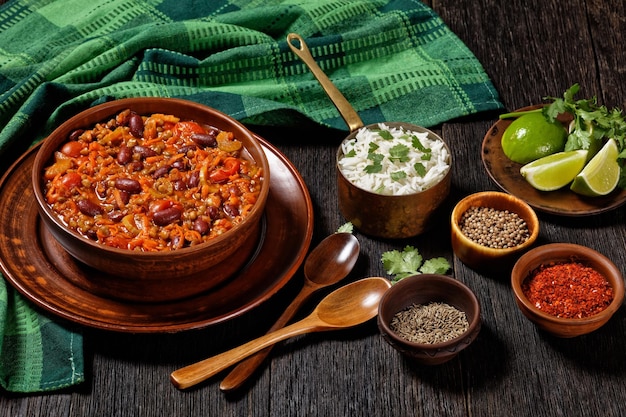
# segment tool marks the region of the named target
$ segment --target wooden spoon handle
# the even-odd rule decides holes
[[[185,389],[205,380],[240,361],[248,356],[276,343],[294,336],[310,332],[325,330],[326,326],[321,326],[317,316],[314,314],[300,321],[276,331],[265,335],[242,345],[225,352],[179,369],[171,373],[170,378],[174,386],[180,389]]]
[[[220,389],[225,392],[239,388],[254,372],[271,352],[273,345],[252,355],[237,365],[224,379],[220,385]],[[272,332],[284,327],[294,316],[301,306],[315,291],[319,287],[314,287],[306,282],[304,286],[300,292],[267,332]]]

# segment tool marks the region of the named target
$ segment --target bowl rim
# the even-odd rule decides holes
[[[534,209],[523,200],[511,194],[498,191],[483,191],[470,194],[466,196],[457,202],[454,207],[451,214],[451,224],[452,232],[456,234],[458,239],[465,245],[469,247],[480,248],[480,250],[491,256],[501,256],[518,252],[532,246],[537,239],[539,234],[539,219]],[[493,196],[499,198],[505,198],[514,202],[526,211],[531,219],[534,227],[529,237],[525,241],[518,245],[513,247],[500,249],[481,245],[467,237],[462,231],[459,225],[458,220],[466,210],[461,213],[461,203],[465,203],[485,196]],[[530,222],[526,221],[527,225]],[[521,213],[515,212],[519,215]]]
[[[449,347],[456,345],[481,326],[481,305],[476,295],[467,285],[455,278],[447,275],[439,274],[417,274],[402,279],[393,285],[383,296],[380,301],[379,306],[378,322],[386,334],[396,342],[405,346],[416,349],[429,350],[444,350]],[[430,344],[413,342],[403,338],[395,333],[390,327],[390,323],[386,322],[382,316],[383,305],[397,292],[403,291],[405,287],[410,286],[418,281],[429,281],[438,280],[443,282],[447,285],[460,289],[465,296],[469,299],[472,305],[476,306],[476,314],[468,326],[467,330],[461,334],[444,342]]]
[[[420,195],[451,179],[453,164],[453,156],[447,143],[442,136],[425,127],[406,122],[384,122],[386,121],[369,124],[361,127],[349,133],[341,142],[337,149],[335,157],[335,167],[336,171],[344,181],[364,194],[374,196],[377,198],[390,199],[413,197]],[[427,134],[442,142],[448,154],[448,168],[444,176],[438,182],[427,188],[421,191],[409,194],[395,195],[389,195],[376,193],[358,186],[348,179],[347,179],[339,165],[339,162],[343,155],[342,147],[345,142],[354,138],[361,129],[367,129],[379,126],[381,123],[391,127],[398,128],[399,127]]]
[[[89,123],[92,125],[108,118],[127,108],[132,108],[133,105],[155,102],[162,102],[164,106],[171,104],[178,104],[204,112],[222,119],[236,126],[247,136],[254,148],[257,148],[261,161],[254,161],[263,167],[264,171],[263,183],[257,201],[265,201],[269,195],[270,173],[267,157],[260,143],[244,125],[230,116],[212,107],[189,100],[165,97],[136,97],[113,100],[87,108],[74,115],[60,124],[42,140],[36,155],[31,172],[31,185],[39,208],[43,210],[47,219],[51,220],[65,234],[96,250],[103,251],[125,257],[129,256],[148,261],[154,258],[160,258],[169,253],[174,253],[187,256],[206,250],[207,246],[218,244],[228,238],[231,233],[224,233],[198,245],[181,248],[174,251],[156,251],[152,252],[138,251],[112,247],[91,240],[66,226],[62,220],[53,212],[45,201],[41,181],[41,170],[57,148],[51,148],[52,153],[48,153],[46,143],[51,137],[60,135],[63,131],[78,123],[83,122],[85,118],[94,113],[102,112],[103,116],[96,121]],[[260,205],[255,205],[249,214],[231,230],[236,230],[254,220],[260,210],[265,210]],[[59,145],[64,142],[60,140]]]
[[[601,253],[589,247],[572,243],[564,243],[549,243],[534,248],[520,257],[513,267],[511,274],[511,284],[512,290],[517,301],[521,303],[530,312],[542,320],[561,325],[585,325],[603,321],[612,316],[621,306],[624,299],[625,291],[625,286],[623,276],[618,267],[607,257]],[[521,263],[527,259],[537,256],[550,249],[561,248],[568,250],[572,255],[576,255],[586,259],[591,257],[595,257],[603,261],[611,272],[611,276],[616,279],[605,277],[613,289],[614,295],[612,302],[603,310],[591,316],[580,318],[561,318],[550,314],[536,308],[528,299],[523,292],[521,286],[522,282],[529,277],[525,272],[522,278]],[[586,262],[580,258],[581,264]],[[546,259],[545,264],[551,261]]]

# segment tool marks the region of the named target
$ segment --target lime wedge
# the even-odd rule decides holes
[[[567,151],[555,153],[536,160],[525,165],[520,169],[520,173],[530,185],[539,190],[544,191],[551,191],[559,189],[570,183],[581,171],[585,165],[588,151],[586,150],[577,150],[575,151]]]
[[[613,191],[617,186],[620,176],[620,167],[617,161],[619,151],[616,143],[614,139],[609,139],[603,146],[575,178],[571,186],[571,190],[579,194],[587,196],[601,196],[606,195]]]

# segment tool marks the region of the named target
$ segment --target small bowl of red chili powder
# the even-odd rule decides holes
[[[624,297],[624,281],[620,270],[606,257],[593,249],[579,245],[566,243],[557,243],[540,246],[530,251],[521,257],[514,266],[511,275],[511,282],[516,301],[522,313],[540,328],[556,336],[566,338],[579,336],[596,330],[605,324],[620,307]]]

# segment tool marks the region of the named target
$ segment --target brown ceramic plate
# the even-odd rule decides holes
[[[36,305],[63,318],[90,327],[123,332],[148,333],[171,332],[201,328],[236,317],[266,301],[291,279],[302,263],[310,245],[313,229],[313,215],[312,202],[304,181],[289,160],[270,144],[260,138],[269,161],[271,173],[270,190],[264,217],[265,229],[255,255],[241,272],[217,288],[203,294],[179,301],[160,303],[135,303],[102,297],[85,290],[91,270],[68,255],[48,233],[38,215],[29,175],[36,151],[35,147],[23,155],[9,170],[0,182],[0,267],[5,277],[15,288]]]
[[[568,187],[556,191],[544,192],[537,190],[527,183],[519,172],[522,165],[509,160],[505,155],[501,146],[502,134],[514,119],[508,119],[497,121],[487,132],[484,138],[482,146],[482,158],[485,169],[493,181],[503,190],[525,201],[536,210],[557,215],[570,216],[581,216],[597,214],[617,208],[626,202],[626,190],[619,188],[608,195],[603,197],[587,198],[570,191]],[[517,111],[529,110],[543,106],[535,105],[516,110]],[[566,123],[570,121],[562,117],[561,121]]]

